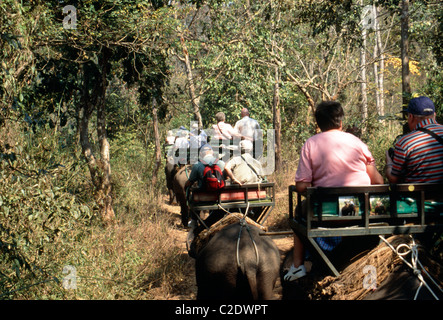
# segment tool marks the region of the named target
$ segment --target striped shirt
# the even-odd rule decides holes
[[[433,137],[427,133],[417,130],[415,130],[401,137],[395,145],[395,150],[393,159],[392,175],[399,177],[404,177],[404,183],[432,183],[443,182],[443,145]],[[443,138],[443,125],[438,124],[434,119],[426,119],[417,124],[416,128],[421,127],[425,128],[434,132]]]

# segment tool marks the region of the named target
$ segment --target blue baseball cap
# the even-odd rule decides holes
[[[431,115],[435,113],[435,107],[431,99],[425,96],[421,96],[416,98],[411,99],[408,105],[408,107],[405,111],[412,114],[417,115],[421,115],[425,116],[427,115]]]

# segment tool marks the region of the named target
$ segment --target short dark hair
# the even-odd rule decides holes
[[[326,131],[334,129],[339,129],[342,121],[344,117],[344,112],[342,107],[340,103],[335,101],[322,101],[317,107],[315,111],[315,116],[317,124],[322,131]]]

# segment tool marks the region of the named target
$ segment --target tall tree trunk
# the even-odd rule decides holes
[[[97,132],[100,149],[100,157],[102,170],[100,180],[100,185],[98,185],[97,196],[97,200],[101,213],[102,218],[106,223],[111,221],[115,218],[113,207],[111,176],[110,153],[110,147],[106,130],[106,110],[105,102],[107,86],[108,62],[111,53],[107,48],[103,48],[102,58],[100,62],[101,74],[100,84],[98,93],[97,114]]]
[[[185,63],[186,72],[187,76],[187,80],[189,85],[189,91],[193,108],[194,117],[195,121],[197,121],[200,128],[203,126],[202,121],[202,117],[201,117],[199,105],[200,97],[196,95],[195,87],[192,70],[189,57],[189,53],[186,46],[183,36],[181,37],[181,41],[184,57],[185,58],[178,58]]]
[[[381,33],[379,28],[378,17],[378,9],[374,2],[373,6],[374,18],[375,37],[374,56],[374,72],[376,87],[376,107],[378,115],[383,116],[384,114],[384,56],[382,44],[381,39]]]
[[[278,27],[280,23],[281,15],[280,9],[278,5],[271,1],[272,12],[275,10],[276,17],[273,19],[272,28],[272,36],[271,40],[272,50],[272,56],[275,64],[274,67],[274,79],[273,102],[273,123],[275,134],[274,138],[275,140],[275,164],[274,169],[277,170],[281,167],[281,150],[282,152],[281,143],[281,120],[280,97],[280,81],[281,83],[280,66],[281,64],[276,43],[276,34]]]
[[[376,106],[377,114],[380,115],[380,101],[379,82],[379,62],[377,61],[378,57],[378,53],[377,44],[375,44],[374,47],[373,55],[374,61],[373,66],[374,72],[375,92],[375,102]]]
[[[362,119],[364,123],[368,116],[367,94],[367,90],[366,67],[366,48],[367,42],[366,38],[367,30],[366,31],[367,26],[363,24],[362,29],[362,46],[360,49],[360,67],[361,95],[361,107]],[[362,6],[363,5],[363,1],[361,1]]]
[[[361,106],[362,120],[364,121],[367,119],[368,115],[367,93],[367,89],[366,68],[366,30],[364,29],[362,33],[363,41],[363,46],[360,50],[360,59],[361,73],[360,77],[361,85]]]
[[[158,173],[159,169],[161,165],[161,150],[160,137],[158,127],[158,117],[157,112],[158,114],[157,102],[155,98],[153,98],[153,104],[152,108],[153,122],[154,137],[155,145],[155,162],[151,183],[151,185],[155,187],[157,181]]]
[[[280,90],[279,92],[280,84],[280,76],[279,67],[277,64],[275,67],[274,97],[273,98],[273,124],[275,132],[275,169],[278,170],[281,166],[281,121],[280,98]]]
[[[309,115],[309,109],[311,112],[313,121],[315,122],[314,113],[315,115],[315,102],[312,96],[303,84],[299,81],[287,70],[286,71],[286,72],[288,76],[293,82],[298,89],[302,92],[305,97],[307,101],[309,106],[308,115],[308,119],[312,118]],[[312,122],[308,120],[306,122],[307,126],[308,125]]]
[[[110,223],[114,221],[115,216],[112,204],[112,193],[110,155],[110,146],[107,138],[106,129],[106,122],[105,101],[107,84],[108,62],[110,51],[104,48],[99,61],[99,68],[100,80],[98,78],[90,96],[87,79],[88,75],[85,69],[88,67],[83,66],[83,84],[81,110],[80,139],[82,150],[88,166],[95,191],[95,198],[103,222]],[[95,107],[97,114],[97,133],[100,150],[100,159],[94,156],[89,138],[89,121]]]
[[[401,5],[401,51],[402,73],[402,99],[403,109],[407,107],[409,100],[411,96],[410,77],[409,64],[409,58],[408,54],[409,48],[408,23],[409,19],[409,0],[402,0]]]

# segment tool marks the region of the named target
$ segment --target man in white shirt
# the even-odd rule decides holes
[[[175,140],[174,147],[175,150],[182,148],[186,149],[189,148],[189,144],[188,135],[187,131],[184,131],[184,130],[180,132],[180,136]]]
[[[200,149],[203,145],[207,144],[207,135],[205,131],[201,129],[199,129],[198,124],[197,122],[193,122],[191,125],[191,130],[189,135],[190,153],[190,164],[195,164],[198,160],[198,153]]]
[[[188,160],[189,143],[188,136],[188,132],[182,129],[179,133],[179,137],[177,138],[176,139],[173,147],[173,151],[177,161],[176,164],[186,164]]]
[[[225,166],[225,170],[228,174],[228,176],[232,176],[235,178],[234,182],[242,184],[261,183],[263,174],[261,163],[257,160],[253,158],[251,154],[252,148],[252,142],[248,140],[244,140],[240,142],[241,156],[236,156],[229,160]]]
[[[198,124],[194,122],[191,126],[190,139],[189,141],[191,150],[192,149],[200,149],[203,145],[207,144],[207,135],[204,130],[198,128]]]
[[[241,117],[243,118],[236,122],[234,129],[235,129],[240,132],[240,134],[245,138],[243,139],[248,140],[253,141],[257,139],[258,135],[258,131],[260,128],[258,121],[249,117],[249,112],[247,108],[243,108],[241,111]]]
[[[258,158],[257,152],[258,148],[256,142],[259,138],[259,134],[260,126],[257,120],[253,119],[249,117],[249,112],[247,108],[243,108],[241,111],[241,117],[243,118],[236,122],[234,128],[242,135],[242,139],[252,141],[253,145],[253,153],[255,158]]]

